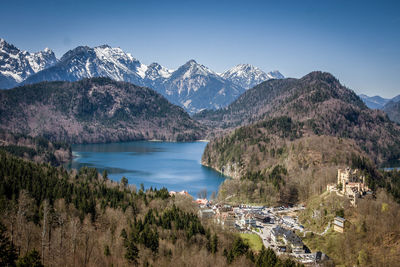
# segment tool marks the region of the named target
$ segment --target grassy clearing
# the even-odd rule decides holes
[[[348,200],[333,193],[329,194],[325,193],[324,195],[311,197],[307,203],[307,208],[299,213],[299,220],[306,228],[318,233],[322,233],[330,221],[332,223],[335,216],[339,216],[343,217],[343,212],[350,209]]]
[[[240,237],[243,239],[246,244],[248,244],[253,251],[260,251],[263,245],[263,243],[261,237],[256,234],[244,233],[240,233]]]
[[[338,233],[333,231],[331,228],[326,235],[322,236],[308,233],[306,237],[302,237],[303,242],[313,251],[322,251],[330,257],[335,260],[341,259],[343,255],[340,255],[341,249],[337,249],[341,247],[343,240],[343,234]]]

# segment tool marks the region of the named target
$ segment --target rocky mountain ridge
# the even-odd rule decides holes
[[[32,75],[53,65],[57,63],[57,60],[55,56],[54,52],[47,48],[46,47],[43,51],[32,53],[18,49],[14,45],[7,43],[4,39],[0,38],[0,88],[4,89],[13,87],[22,82],[27,78]]]

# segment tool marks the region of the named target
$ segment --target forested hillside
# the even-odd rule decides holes
[[[52,141],[74,143],[110,142],[156,139],[174,141],[199,140],[203,135],[204,128],[190,118],[188,114],[181,108],[171,104],[163,96],[148,88],[140,87],[124,82],[116,82],[106,78],[93,78],[74,82],[46,82],[18,87],[13,89],[0,91],[0,124],[2,129],[32,136],[42,136]]]
[[[66,162],[72,159],[72,153],[70,145],[65,143],[51,142],[46,139],[42,137],[35,137],[35,138],[21,134],[14,134],[0,130],[0,149],[9,153],[13,155],[37,162],[46,162],[56,166]]]
[[[299,216],[300,223],[308,230],[301,234],[301,238],[310,249],[325,251],[335,264],[342,266],[396,266],[399,260],[399,243],[400,231],[396,224],[400,217],[399,209],[400,197],[400,170],[384,171],[380,167],[398,163],[400,158],[400,127],[389,120],[385,113],[368,109],[354,93],[344,87],[330,74],[317,72],[308,75],[299,80],[291,79],[266,82],[251,89],[226,109],[198,114],[197,118],[211,126],[220,127],[218,134],[225,133],[209,141],[201,162],[233,178],[224,181],[219,190],[218,200],[230,203],[252,203],[265,204],[269,206],[303,204],[307,207]],[[374,192],[359,199],[356,207],[352,206],[348,198],[326,191],[326,185],[337,181],[338,168],[350,167],[359,170],[365,177],[366,185]],[[345,233],[337,233],[331,228],[334,216],[343,216],[346,220]]]
[[[352,140],[379,165],[388,162],[397,162],[400,158],[400,126],[390,121],[386,114],[381,111],[368,109],[358,96],[352,91],[341,85],[338,80],[329,73],[313,72],[300,79],[288,79],[267,81],[249,90],[227,108],[218,110],[214,112],[206,112],[198,114],[196,118],[200,121],[211,126],[232,129],[237,126],[253,124],[248,129],[261,126],[255,126],[258,122],[267,124],[261,127],[269,131],[267,126],[273,118],[288,117],[297,128],[300,136],[314,135],[319,136],[323,135]],[[251,135],[245,138],[252,138]]]
[[[328,183],[335,181],[337,169],[350,165],[354,157],[370,158],[374,164],[382,166],[399,162],[400,156],[400,127],[389,120],[383,112],[368,109],[355,93],[343,86],[329,73],[313,72],[299,80],[291,79],[268,81],[248,91],[225,110],[220,110],[213,113],[204,113],[202,121],[218,116],[234,125],[250,123],[214,139],[208,144],[203,155],[202,163],[235,178],[224,182],[220,191],[220,198],[225,199],[270,203],[294,203],[307,199],[311,196],[322,193]]]
[[[382,266],[397,266],[400,259],[400,242],[398,241],[400,237],[400,230],[397,223],[400,219],[400,207],[399,203],[394,202],[392,197],[382,190],[378,190],[374,197],[361,199],[357,207],[353,207],[347,202],[345,198],[337,196],[335,193],[327,193],[311,198],[307,203],[307,208],[300,214],[299,218],[301,222],[306,228],[318,233],[323,232],[327,225],[332,221],[335,216],[341,216],[347,219],[345,233],[340,233],[336,232],[331,229],[324,235],[314,234],[310,232],[305,234],[303,240],[308,247],[313,250],[321,250],[328,254],[334,261],[337,266],[365,266],[369,267]]]
[[[127,179],[123,177],[119,183],[108,180],[106,171],[101,175],[94,169],[86,167],[68,172],[61,167],[53,167],[45,163],[39,164],[18,158],[0,150],[0,262],[2,266],[30,266],[34,263],[49,266],[53,265],[70,266],[125,266],[130,265],[153,266],[208,266],[212,265],[225,266],[262,266],[269,262],[277,266],[297,266],[293,261],[278,258],[272,250],[268,249],[256,254],[243,241],[239,236],[226,232],[210,223],[200,221],[196,214],[197,210],[191,199],[184,196],[170,196],[167,188],[157,189],[150,188],[146,190],[142,187],[138,190],[133,186],[128,186]]]
[[[271,120],[257,123],[250,126],[242,127],[223,137],[215,139],[208,144],[203,154],[202,163],[228,175],[234,178],[225,180],[220,189],[219,195],[222,199],[233,195],[232,200],[267,203],[272,206],[278,203],[292,204],[306,200],[313,195],[322,193],[326,189],[326,184],[335,181],[337,168],[347,166],[351,161],[353,155],[366,156],[353,140],[346,138],[340,138],[322,135],[320,136],[312,134],[306,135],[302,133],[302,125],[293,121],[288,117],[280,117]]]

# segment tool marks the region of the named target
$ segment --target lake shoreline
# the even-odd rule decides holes
[[[228,177],[211,168],[201,164],[201,158],[208,140],[200,140],[192,142],[174,142],[154,141],[136,141],[112,143],[92,144],[78,144],[72,145],[73,159],[65,167],[68,169],[78,169],[84,166],[96,168],[100,174],[105,170],[107,170],[109,178],[115,181],[120,181],[121,177],[126,177],[129,183],[139,188],[142,182],[146,188],[155,187],[159,189],[165,187],[170,191],[186,191],[195,198],[199,191],[207,190],[208,197],[213,192],[217,193],[220,186]]]

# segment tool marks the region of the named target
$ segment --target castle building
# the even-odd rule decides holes
[[[365,184],[365,177],[364,175],[360,175],[358,170],[352,170],[352,169],[348,167],[345,169],[338,169],[337,182],[338,186],[341,183],[342,187],[341,193],[346,194],[350,189],[351,188],[356,187],[358,191],[368,191],[368,189]]]
[[[328,184],[326,189],[330,192],[335,191],[339,193],[348,197],[352,205],[355,206],[357,205],[357,199],[364,195],[366,192],[370,191],[365,182],[365,176],[361,174],[359,170],[354,170],[348,167],[345,169],[338,169],[337,180],[337,184]]]

